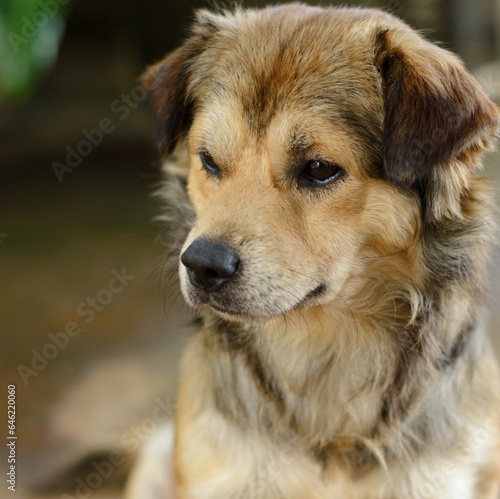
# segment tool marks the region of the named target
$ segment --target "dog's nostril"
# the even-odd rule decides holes
[[[229,280],[236,272],[240,265],[240,260],[238,254],[231,248],[225,244],[205,239],[198,239],[191,244],[181,256],[181,261],[187,269],[189,279],[192,284],[197,287],[206,291],[211,292],[219,290],[225,282]]]

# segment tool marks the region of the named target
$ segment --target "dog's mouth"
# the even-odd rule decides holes
[[[298,280],[292,273],[264,275],[256,264],[246,266],[246,274],[242,269],[241,257],[231,246],[216,240],[198,238],[181,254],[181,287],[184,295],[189,304],[195,307],[209,307],[216,313],[237,319],[269,319],[283,315],[291,311],[317,305],[319,299],[327,293],[327,287],[323,281],[319,284]]]
[[[264,299],[263,303],[253,306],[252,300],[243,300],[238,304],[234,303],[238,300],[237,294],[230,303],[222,296],[217,296],[218,294],[214,294],[204,293],[204,296],[200,304],[204,304],[210,306],[214,311],[227,317],[240,318],[251,318],[262,319],[271,318],[274,316],[282,315],[290,311],[308,307],[313,305],[316,300],[326,293],[328,287],[324,284],[321,284],[316,287],[307,293],[298,301],[294,305],[285,307],[273,306]]]
[[[327,288],[325,284],[321,284],[306,294],[293,308],[295,309],[302,308],[311,304],[311,302],[320,297],[326,292]]]
[[[211,307],[213,309],[217,312],[218,312],[224,315],[227,315],[235,317],[243,317],[249,314],[247,314],[239,310],[236,310],[230,307],[224,306],[219,305],[216,301],[210,300],[209,299],[208,303]]]

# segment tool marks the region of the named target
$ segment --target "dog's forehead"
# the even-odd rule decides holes
[[[382,114],[382,102],[379,96],[380,77],[373,63],[373,31],[370,27],[370,15],[365,13],[358,19],[351,9],[326,11],[319,9],[292,10],[270,9],[266,14],[234,17],[209,42],[193,66],[191,92],[203,107],[209,108],[215,105],[222,111],[230,100],[232,111],[236,106],[251,131],[256,136],[263,135],[274,118],[281,114],[304,116],[307,111],[311,117],[315,112],[347,127],[361,140],[377,141],[380,134]],[[295,147],[300,143],[295,139]]]

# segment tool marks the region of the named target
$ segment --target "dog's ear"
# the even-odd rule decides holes
[[[149,68],[143,76],[141,81],[147,92],[147,98],[157,114],[157,139],[161,153],[167,155],[172,152],[180,135],[188,128],[190,120],[190,109],[191,105],[186,94],[187,86],[187,77],[186,64],[191,55],[189,49],[184,45],[170,54],[162,61]]]
[[[385,170],[388,179],[396,184],[409,187],[424,179],[433,168],[471,148],[484,149],[486,143],[494,137],[498,121],[498,109],[487,97],[482,89],[453,54],[430,43],[404,26],[379,32],[376,47],[377,64],[382,76],[385,112],[383,139],[383,150]]]
[[[192,34],[183,45],[171,53],[163,60],[147,69],[141,79],[142,84],[146,90],[148,100],[156,112],[158,120],[157,137],[160,150],[163,154],[168,155],[173,151],[179,138],[188,129],[192,119],[192,98],[189,92],[189,83],[193,61],[204,51],[211,37],[218,30],[217,22],[218,16],[205,11],[198,11],[197,20],[192,30]]]

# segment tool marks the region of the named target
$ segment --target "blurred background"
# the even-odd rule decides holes
[[[0,323],[1,339],[0,435],[7,431],[7,385],[16,385],[16,461],[18,497],[119,497],[122,483],[138,445],[163,421],[170,419],[175,403],[177,368],[182,347],[191,330],[189,313],[185,310],[172,273],[161,271],[166,252],[159,239],[161,228],[152,222],[159,207],[150,196],[159,179],[159,160],[154,142],[154,116],[144,103],[144,95],[137,81],[144,68],[177,46],[185,36],[195,8],[210,7],[211,1],[131,0],[0,0]],[[381,8],[393,12],[460,55],[494,100],[500,96],[500,0],[412,0],[390,1],[365,0],[348,4]],[[497,250],[490,303],[492,330],[496,345],[500,326],[500,274]],[[488,174],[500,181],[499,155],[490,154],[487,161]],[[5,478],[8,448],[2,444],[0,468]],[[261,6],[269,2],[241,1],[245,6]],[[3,480],[0,497],[9,493]]]

